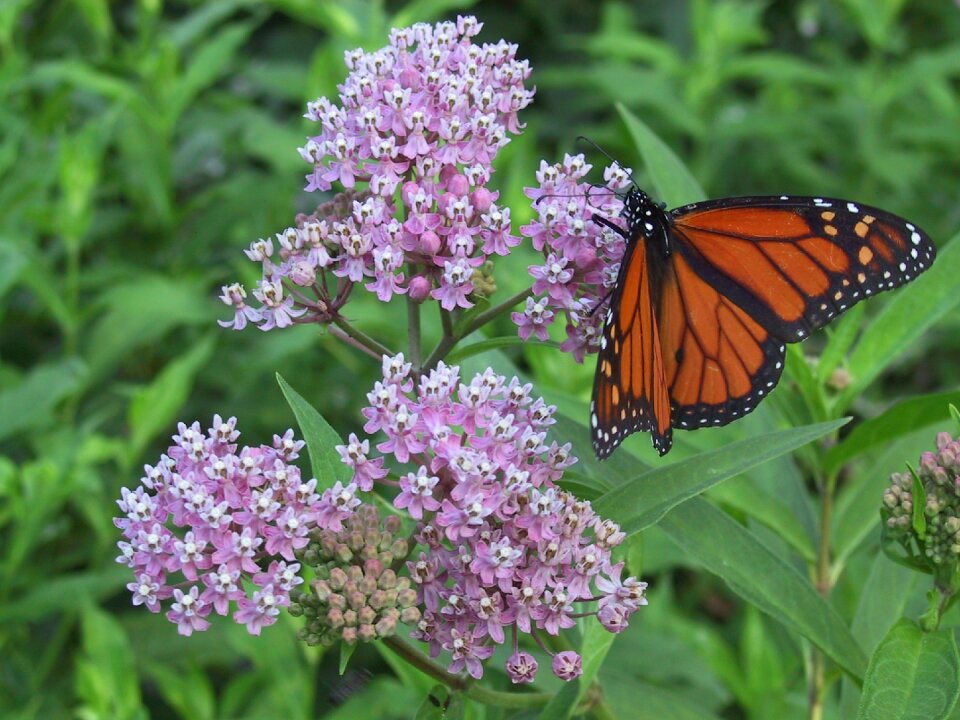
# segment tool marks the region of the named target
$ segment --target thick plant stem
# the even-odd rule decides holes
[[[817,591],[824,599],[828,599],[831,588],[831,559],[830,555],[831,537],[830,533],[833,509],[833,498],[836,482],[836,475],[832,474],[819,484],[821,488],[821,505],[818,552],[815,574],[815,586]],[[811,678],[809,690],[809,720],[822,720],[824,708],[823,704],[825,688],[826,657],[819,648],[814,647],[812,651],[811,664]]]
[[[453,690],[481,703],[501,707],[519,709],[540,707],[546,705],[553,695],[548,693],[536,692],[520,692],[514,693],[491,690],[459,676],[450,674],[446,669],[431,660],[400,638],[393,636],[383,640],[388,647],[409,663]]]

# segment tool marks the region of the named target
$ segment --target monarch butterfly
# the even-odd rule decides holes
[[[844,200],[785,196],[728,198],[690,204],[668,211],[634,186],[624,197],[625,230],[605,217],[594,215],[593,220],[621,235],[627,243],[601,334],[590,415],[594,453],[604,460],[630,433],[650,430],[654,447],[662,456],[672,448],[672,428],[690,429],[725,425],[752,411],[779,381],[784,365],[785,343],[798,342],[867,296],[905,284],[927,269],[935,259],[935,246],[920,228],[900,217],[872,207]]]

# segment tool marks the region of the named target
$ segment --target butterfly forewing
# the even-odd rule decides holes
[[[849,201],[817,198],[730,198],[687,206],[672,211],[674,243],[700,277],[749,313],[754,319],[783,341],[796,343],[865,297],[907,283],[932,264],[936,247],[920,229],[903,219],[880,210]]]

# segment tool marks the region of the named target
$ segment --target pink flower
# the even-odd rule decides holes
[[[260,266],[262,277],[253,295],[261,307],[248,307],[244,290],[238,283],[224,287],[221,299],[234,310],[234,317],[219,324],[239,330],[251,323],[265,330],[286,327],[296,322],[330,323],[357,284],[384,301],[409,292],[417,303],[432,295],[447,310],[472,307],[472,271],[494,255],[504,255],[521,240],[511,234],[510,210],[497,206],[498,193],[488,188],[497,151],[523,129],[517,114],[531,102],[534,92],[525,86],[531,71],[528,63],[516,59],[517,46],[503,42],[478,44],[473,39],[483,26],[474,17],[460,17],[456,23],[420,24],[392,31],[389,46],[368,53],[357,49],[344,54],[348,73],[335,100],[323,97],[307,104],[306,118],[315,123],[316,131],[298,151],[310,168],[305,189],[326,191],[339,183],[344,191],[273,238],[257,239],[245,253]],[[408,263],[421,271],[411,279],[400,269]]]
[[[277,613],[272,610],[289,604],[289,592],[301,582],[294,553],[306,545],[309,530],[342,522],[359,505],[354,486],[340,486],[316,493],[316,479],[304,480],[293,462],[305,444],[288,431],[273,437],[273,444],[238,449],[236,419],[216,416],[206,433],[197,421],[189,426],[180,422],[172,445],[155,466],[145,466],[145,473],[136,489],[122,488],[118,505],[123,516],[113,521],[123,534],[118,561],[130,568],[136,581],[128,584],[134,605],[143,605],[153,612],[161,612],[166,600],[174,598],[165,616],[185,635],[207,629],[209,612],[227,616],[235,608],[234,617],[255,631],[273,622]],[[254,600],[249,600],[243,588],[245,581],[252,584]],[[183,590],[185,582],[197,583]]]
[[[552,669],[555,675],[561,679],[566,681],[570,681],[579,677],[582,673],[582,659],[580,655],[573,651],[564,651],[556,654],[553,658],[552,665]]]
[[[527,652],[518,652],[511,655],[506,664],[506,671],[512,683],[517,684],[529,684],[533,682],[536,676],[538,669],[538,664],[535,658]]]

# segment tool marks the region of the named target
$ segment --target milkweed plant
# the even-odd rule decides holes
[[[162,615],[185,637],[230,619],[258,636],[285,614],[297,619],[300,638],[310,646],[340,646],[343,658],[359,643],[378,642],[440,682],[481,701],[516,707],[543,705],[552,697],[544,692],[492,690],[476,683],[495,667],[517,685],[534,684],[545,656],[555,677],[571,682],[585,671],[574,628],[592,624],[611,635],[623,632],[647,603],[647,583],[626,571],[625,531],[599,508],[565,488],[564,475],[579,463],[570,444],[551,439],[558,412],[530,383],[489,367],[473,374],[447,359],[459,341],[509,312],[521,340],[548,340],[551,326],[560,321],[566,337],[560,347],[579,362],[598,349],[602,306],[615,282],[625,240],[592,220],[593,212],[618,218],[621,191],[631,184],[630,170],[613,163],[604,169],[602,187],[586,181],[591,168],[582,154],[540,164],[527,195],[533,207],[533,222],[516,229],[491,180],[498,151],[524,130],[523,111],[534,99],[530,65],[508,41],[479,42],[482,22],[466,15],[454,21],[392,30],[386,48],[348,51],[338,97],[308,102],[305,115],[317,130],[298,151],[308,167],[305,190],[324,194],[323,201],[273,236],[254,241],[245,252],[262,274],[254,287],[224,285],[220,298],[233,314],[219,323],[234,330],[280,331],[294,325],[315,324],[367,356],[381,371],[348,437],[323,449],[340,467],[327,478],[314,477],[303,461],[305,442],[288,428],[264,442],[242,443],[239,419],[214,414],[210,423],[180,422],[167,450],[119,500],[120,562],[129,567],[132,604]],[[960,538],[960,444],[943,432],[915,471],[894,475],[882,501],[887,545],[899,547],[901,559],[935,576],[937,588],[926,627],[935,628],[956,595]],[[360,330],[344,311],[355,295],[368,291],[382,303],[405,303],[409,320],[409,343],[402,353]],[[542,255],[527,289],[492,306],[497,262],[524,242]],[[431,304],[441,327],[436,348],[422,348],[421,311]]]
[[[361,428],[335,449],[348,472],[348,479],[323,488],[297,464],[305,444],[289,429],[263,445],[241,445],[237,419],[215,415],[209,426],[181,423],[166,454],[146,469],[138,487],[121,491],[121,561],[131,568],[133,602],[172,621],[183,636],[207,629],[215,616],[230,617],[257,635],[283,612],[305,619],[300,636],[311,646],[393,639],[407,658],[416,657],[411,638],[447,669],[479,679],[498,645],[508,649],[503,667],[513,684],[532,683],[539,670],[530,643],[550,654],[553,674],[568,681],[582,674],[581,656],[574,650],[553,650],[547,641],[585,617],[618,634],[645,602],[646,583],[628,575],[613,554],[625,536],[618,526],[557,484],[576,461],[570,446],[547,439],[557,408],[536,395],[532,385],[489,368],[469,378],[443,360],[456,341],[446,324],[493,289],[493,261],[521,243],[489,183],[498,151],[524,128],[518,116],[534,97],[529,65],[509,42],[476,43],[481,23],[469,16],[455,21],[394,30],[385,49],[345,53],[347,72],[336,102],[323,97],[308,104],[306,115],[318,130],[298,152],[310,166],[306,189],[336,194],[274,237],[255,241],[245,253],[263,272],[250,295],[239,282],[224,287],[220,298],[234,310],[224,327],[270,331],[304,323],[320,324],[382,365],[382,376],[369,391]],[[393,353],[355,328],[341,312],[353,293],[367,291],[386,304],[402,296],[415,316],[424,304],[438,304],[446,330],[437,349],[425,358],[414,326],[407,354]],[[523,300],[533,301],[529,290],[476,318],[471,333]],[[371,495],[379,490],[392,499],[389,511],[378,508]],[[518,317],[521,335],[531,324],[529,312]]]

